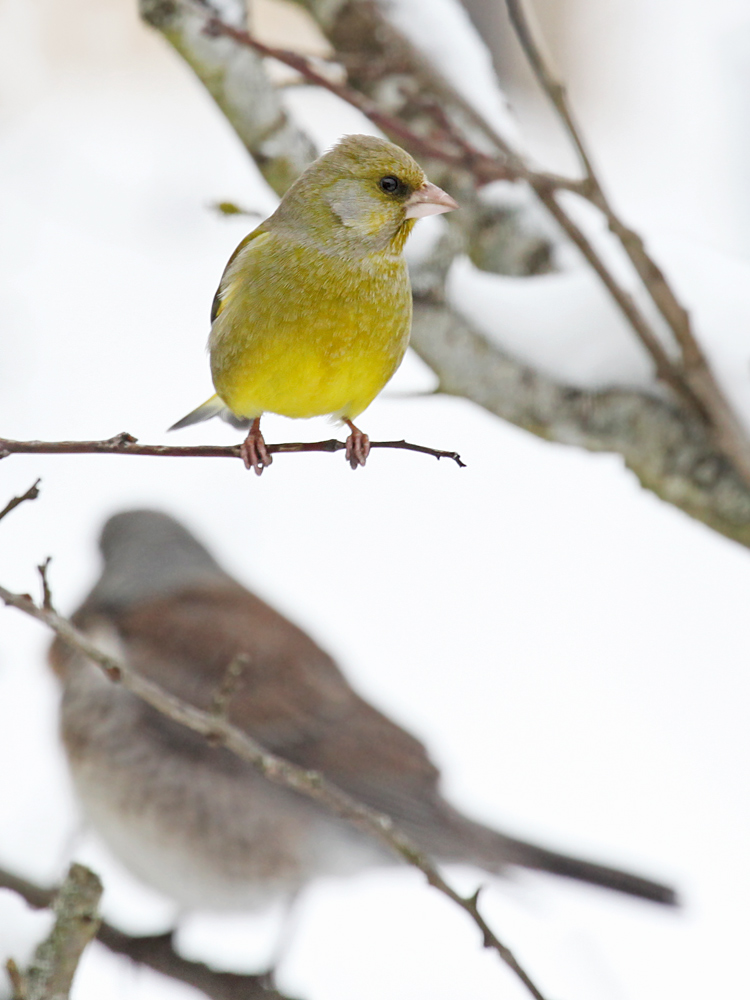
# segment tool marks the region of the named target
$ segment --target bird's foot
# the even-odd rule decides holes
[[[240,454],[247,470],[253,469],[259,477],[262,473],[264,468],[272,464],[272,457],[268,451],[260,427],[260,419],[256,417],[245,440],[240,447]]]
[[[360,430],[349,420],[344,419],[351,431],[346,441],[346,448],[345,455],[352,469],[356,469],[359,466],[364,466],[370,451],[370,441],[368,436]]]

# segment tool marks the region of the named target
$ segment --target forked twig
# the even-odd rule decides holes
[[[647,252],[641,238],[618,218],[603,192],[579,128],[570,109],[565,89],[552,71],[535,37],[519,0],[506,0],[511,20],[534,71],[560,115],[580,157],[585,175],[583,180],[569,179],[533,170],[502,136],[497,135],[475,112],[474,119],[499,150],[496,157],[475,148],[442,110],[431,109],[437,128],[436,136],[420,135],[398,118],[382,110],[375,101],[349,86],[320,74],[310,59],[298,53],[265,45],[257,38],[222,21],[217,10],[207,2],[181,1],[206,14],[206,32],[225,36],[292,67],[309,82],[328,90],[357,108],[389,134],[407,143],[413,151],[470,172],[479,186],[498,179],[523,180],[530,185],[543,204],[589,262],[653,360],[656,377],[667,385],[711,427],[718,446],[733,464],[746,483],[750,484],[750,445],[748,437],[722,391],[692,330],[688,313],[679,302],[660,268]],[[587,199],[603,213],[614,235],[619,239],[646,290],[673,333],[681,358],[672,358],[650,320],[617,278],[577,223],[561,205],[556,195],[563,190],[572,191]]]
[[[522,0],[506,0],[509,17],[525,54],[538,81],[560,117],[577,151],[585,174],[580,194],[603,213],[612,233],[616,236],[650,297],[673,335],[681,355],[680,363],[668,360],[665,365],[644,338],[645,330],[639,328],[626,312],[637,333],[657,362],[657,373],[663,380],[671,367],[673,374],[666,379],[674,388],[677,382],[682,382],[698,405],[698,409],[713,428],[718,445],[731,460],[746,482],[750,483],[750,438],[729,404],[693,331],[689,313],[678,300],[661,269],[649,254],[641,237],[622,222],[611,206],[596,172],[581,131],[572,112],[565,87],[557,77],[532,28]],[[601,270],[596,268],[598,274],[604,280]]]

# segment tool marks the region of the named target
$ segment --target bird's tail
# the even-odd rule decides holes
[[[469,861],[489,871],[499,871],[508,865],[515,865],[529,869],[544,871],[666,905],[679,905],[679,900],[674,888],[633,873],[553,851],[525,841],[507,836],[458,814],[454,813],[450,824],[458,835],[454,840],[457,849],[453,859]]]
[[[250,419],[239,417],[232,413],[218,395],[214,395],[206,401],[170,427],[169,431],[178,430],[196,423],[202,422],[218,416],[236,428],[246,428],[251,423]]]

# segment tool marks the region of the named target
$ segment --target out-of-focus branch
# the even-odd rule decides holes
[[[111,951],[201,991],[211,1000],[291,1000],[268,984],[268,977],[215,971],[204,964],[185,959],[174,950],[171,934],[141,937],[129,936],[102,920],[96,932],[97,940]],[[45,909],[51,906],[55,896],[55,891],[43,888],[0,868],[0,888],[9,889],[23,898],[28,905],[36,909]]]
[[[705,391],[699,394],[686,375],[670,357],[645,314],[625,289],[585,234],[559,203],[555,195],[561,190],[575,190],[592,200],[590,189],[572,181],[530,169],[500,136],[495,139],[503,154],[502,158],[488,154],[472,145],[451,123],[443,108],[433,101],[426,109],[443,124],[439,139],[417,133],[412,127],[390,113],[382,111],[374,101],[354,88],[331,79],[318,71],[308,58],[297,53],[268,46],[245,31],[228,24],[209,12],[205,27],[206,33],[226,36],[264,55],[278,60],[293,68],[311,82],[328,90],[358,109],[393,137],[403,142],[414,152],[469,175],[477,187],[498,180],[524,180],[533,188],[542,203],[583,254],[631,325],[636,335],[653,359],[656,376],[667,384],[703,417],[714,421],[721,432],[723,440],[750,484],[750,450],[742,447],[739,424],[730,422],[731,411],[719,390],[704,358],[690,333],[687,338],[692,344],[691,356],[702,377],[695,383]],[[667,285],[663,274],[659,271],[659,289]],[[648,259],[651,277],[657,272],[656,265]],[[713,384],[717,392],[707,393],[708,384]],[[686,339],[685,330],[681,328],[682,342]],[[639,274],[644,273],[645,264],[641,263]],[[662,289],[659,297],[666,298]]]
[[[689,314],[679,301],[660,268],[650,256],[641,237],[623,223],[612,207],[593,166],[593,162],[569,104],[565,87],[555,74],[532,29],[521,0],[505,0],[511,21],[535,75],[552,103],[575,145],[585,173],[582,195],[599,209],[607,220],[610,229],[618,239],[653,302],[666,322],[680,351],[681,361],[668,363],[684,382],[713,428],[718,446],[731,459],[746,482],[750,485],[750,439],[729,404],[714,375],[708,360],[694,334]],[[644,332],[633,323],[636,332],[656,359],[653,348],[644,339]],[[664,378],[664,371],[657,369],[660,378]]]
[[[227,0],[235,16],[227,16],[227,2],[218,11],[203,0],[138,0],[142,19],[165,35],[209,90],[276,192],[282,195],[291,182],[316,155],[309,142],[302,157],[298,137],[282,128],[260,146],[253,123],[257,111],[270,107],[271,95],[277,112],[284,114],[277,87],[273,87],[259,54],[233,38],[230,31],[244,28],[241,0]],[[348,59],[346,34],[351,27],[359,37],[367,36],[371,45],[379,47],[376,61],[385,76],[375,96],[355,81],[353,89],[372,99],[368,109],[385,113],[381,126],[386,132],[426,160],[430,172],[438,162],[417,151],[406,136],[389,133],[388,123],[402,121],[411,128],[412,137],[427,136],[433,117],[417,103],[435,99],[440,78],[380,13],[376,5],[352,4],[354,18],[347,16],[343,4],[306,4],[312,16],[325,19],[324,33],[332,32],[336,55],[350,75],[357,64],[368,70],[360,54],[353,51]],[[487,204],[480,201],[470,172],[453,170],[450,177],[444,169],[445,177],[435,176],[460,198],[463,210],[459,224],[467,234],[469,247],[476,264],[510,274],[540,273],[551,269],[552,240],[528,206]],[[453,108],[463,121],[473,122],[473,134],[484,136],[487,129],[480,116],[446,83],[438,95],[440,106]],[[335,81],[318,70],[321,63],[303,60],[313,75],[301,74],[302,81],[322,86]],[[416,84],[418,92],[412,117],[402,108],[401,89],[414,91]],[[231,30],[197,38],[207,21],[214,19]],[[388,61],[398,45],[397,59],[404,61],[400,68]],[[249,70],[242,60],[249,51],[253,60]],[[335,10],[345,16],[326,19]]]
[[[99,924],[98,905],[103,890],[99,877],[85,867],[74,863],[52,901],[55,921],[47,938],[40,943],[26,974],[20,974],[14,964],[9,966],[14,992],[13,1000],[67,1000],[75,973],[83,951],[96,934]]]
[[[661,395],[627,388],[587,391],[560,383],[515,358],[445,302],[444,283],[460,244],[450,236],[438,242],[432,254],[413,269],[414,311],[411,344],[438,376],[440,392],[470,399],[492,413],[547,440],[603,452],[619,453],[644,487],[729,538],[750,547],[750,491],[726,456],[718,449],[704,420]]]
[[[234,129],[272,188],[281,196],[317,153],[311,141],[289,118],[279,95],[271,82],[259,56],[251,50],[236,45],[226,38],[204,33],[206,15],[198,6],[171,0],[140,0],[140,12],[142,19],[159,31],[194,70]],[[242,25],[245,17],[245,6],[242,0],[226,0],[222,8],[225,17]]]
[[[597,274],[654,361],[656,376],[667,384],[690,405],[707,418],[711,414],[665,350],[652,326],[633,298],[623,287],[586,235],[556,200],[558,190],[578,189],[578,183],[533,170],[498,137],[504,156],[502,160],[475,147],[453,127],[444,110],[433,100],[426,109],[443,125],[439,140],[421,134],[392,114],[381,110],[375,102],[352,87],[331,79],[318,71],[308,58],[297,53],[268,46],[247,32],[225,23],[216,16],[208,14],[205,28],[208,34],[225,36],[264,55],[275,59],[293,68],[311,82],[326,89],[364,113],[372,122],[406,145],[415,153],[470,176],[477,187],[498,180],[523,180],[529,183],[552,216],[580,250]],[[750,483],[750,456],[746,475]],[[728,444],[732,447],[737,443],[730,438]],[[741,458],[743,450],[736,448]]]
[[[23,494],[12,498],[0,512],[0,521],[2,519],[23,502],[35,499],[39,496],[39,492],[38,485],[41,480],[37,479],[33,485]]]
[[[241,458],[240,446],[188,446],[140,445],[136,438],[126,432],[122,432],[112,438],[103,440],[47,442],[39,441],[18,441],[0,438],[0,459],[14,454],[108,454],[162,457],[178,457]],[[290,442],[265,445],[270,454],[317,452],[333,453],[346,449],[346,444],[336,439],[314,442]],[[438,459],[445,458],[452,460],[460,467],[465,467],[458,453],[402,441],[370,441],[370,449],[383,449],[404,450],[425,454]]]
[[[441,392],[471,399],[490,412],[545,439],[594,451],[619,453],[646,488],[727,537],[750,548],[750,491],[710,436],[704,422],[658,397],[625,389],[587,392],[557,383],[507,354],[451,308],[418,297],[415,301],[412,344],[439,377]]]
[[[517,3],[511,1],[525,46],[561,108],[586,171],[583,179],[565,179],[533,170],[502,136],[486,123],[389,21],[387,4],[372,0],[300,0],[327,37],[346,72],[346,85],[331,79],[305,57],[265,46],[234,25],[225,26],[206,0],[169,0],[170,7],[188,3],[229,46],[252,48],[289,64],[305,79],[330,90],[370,115],[391,137],[427,160],[430,175],[460,199],[463,211],[448,222],[462,230],[462,247],[477,264],[500,272],[521,274],[548,269],[548,260],[519,237],[520,227],[504,226],[501,213],[484,215],[478,188],[497,175],[522,179],[595,270],[654,362],[655,376],[671,388],[678,402],[673,405],[643,394],[624,390],[593,394],[566,389],[511,360],[494,344],[485,347],[504,366],[525,370],[513,405],[507,405],[490,391],[484,371],[468,377],[476,360],[474,332],[434,294],[417,306],[413,345],[428,364],[434,365],[443,385],[509,420],[508,411],[523,414],[514,422],[555,440],[621,453],[645,486],[728,536],[748,544],[748,506],[750,502],[750,453],[743,428],[733,413],[691,331],[688,316],[637,236],[618,219],[602,192],[561,85],[547,67]],[[561,202],[559,193],[573,191],[600,207],[674,336],[674,347],[664,346],[664,333],[620,282],[603,257]],[[539,400],[530,385],[554,385],[553,397],[575,399],[580,405],[564,407],[565,417],[541,424],[530,418]],[[619,417],[626,421],[605,419],[594,428],[589,418],[591,411],[610,414],[616,399]],[[527,249],[529,266],[518,264]],[[429,315],[432,326],[428,331],[421,319]],[[495,396],[495,405],[486,405],[486,396]],[[443,363],[449,355],[451,370]]]
[[[0,600],[45,624],[65,642],[99,666],[111,682],[117,683],[170,719],[204,736],[212,742],[225,747],[255,768],[270,781],[309,797],[378,841],[408,864],[419,869],[431,885],[465,911],[480,931],[484,946],[495,951],[521,981],[535,1000],[545,1000],[542,994],[511,952],[490,929],[478,909],[478,893],[465,898],[446,882],[432,863],[409,838],[397,829],[390,817],[360,803],[331,783],[319,772],[305,770],[267,751],[251,737],[215,713],[200,710],[167,692],[152,682],[129,669],[126,665],[101,650],[70,622],[53,612],[37,606],[27,595],[13,593],[0,585]]]

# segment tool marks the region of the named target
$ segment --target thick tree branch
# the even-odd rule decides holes
[[[750,491],[726,457],[718,449],[703,421],[687,410],[656,396],[624,388],[591,393],[560,384],[510,356],[449,307],[416,297],[411,345],[438,375],[442,392],[470,399],[492,413],[547,440],[597,451],[620,453],[645,488],[729,538],[750,547]]]
[[[744,432],[715,379],[691,331],[688,316],[638,237],[618,219],[604,195],[562,89],[539,52],[518,4],[510,0],[521,39],[544,84],[557,103],[581,157],[585,175],[581,180],[560,178],[531,169],[509,143],[487,124],[388,20],[388,7],[376,0],[301,0],[330,42],[346,73],[347,84],[332,81],[304,56],[268,48],[232,24],[225,34],[215,10],[193,0],[168,0],[170,9],[188,3],[230,47],[255,49],[293,66],[307,80],[334,92],[371,115],[389,135],[426,159],[432,176],[461,200],[463,210],[453,222],[463,230],[462,245],[479,267],[519,274],[548,269],[548,262],[531,237],[528,267],[520,264],[523,240],[493,210],[485,215],[476,190],[494,176],[514,176],[526,182],[597,273],[652,358],[656,376],[675,392],[679,406],[628,389],[592,394],[560,386],[508,358],[497,345],[487,343],[476,353],[476,333],[440,301],[439,290],[417,304],[413,344],[428,364],[434,365],[444,387],[499,414],[551,439],[621,453],[646,487],[730,537],[749,545],[750,455]],[[674,350],[663,347],[663,336],[558,199],[561,191],[572,191],[587,198],[603,212],[674,337]],[[513,402],[503,401],[476,364],[479,354],[493,357],[489,369],[521,372]],[[539,401],[532,386],[551,386],[550,398],[578,400],[540,424],[532,417]],[[505,246],[511,246],[510,261],[503,257]],[[602,418],[592,424],[592,411]]]
[[[282,195],[301,172],[317,155],[312,142],[289,118],[278,93],[271,82],[259,56],[249,48],[237,46],[226,38],[205,33],[206,14],[198,5],[169,0],[140,0],[140,13],[143,20],[161,32],[199,77],[276,193]],[[238,24],[244,23],[245,4],[233,0],[233,12]],[[224,3],[225,16],[231,4]]]
[[[84,949],[95,935],[99,924],[98,906],[102,891],[102,885],[98,877],[83,865],[73,863],[58,892],[53,895],[52,904],[55,916],[55,922],[47,938],[40,943],[26,974],[20,976],[14,966],[8,967],[14,988],[14,1000],[67,1000],[75,973]]]
[[[165,457],[241,458],[240,446],[187,446],[141,445],[136,438],[125,431],[109,439],[88,441],[66,441],[54,442],[32,441],[18,441],[0,438],[0,459],[16,454],[108,454]],[[292,442],[265,445],[270,454],[314,452],[332,453],[345,450],[346,443],[334,439],[315,442]],[[403,441],[370,441],[370,449],[406,450],[428,455],[437,459],[446,458],[452,460],[460,467],[465,467],[458,453],[435,449]]]
[[[436,100],[427,104],[427,111],[443,125],[438,140],[421,134],[391,113],[383,112],[374,101],[352,87],[333,80],[320,73],[307,57],[282,49],[270,47],[248,33],[224,22],[214,15],[208,15],[204,29],[211,35],[222,35],[293,68],[311,83],[323,87],[364,113],[369,119],[416,154],[465,173],[479,186],[498,180],[523,180],[529,183],[551,215],[576,245],[597,274],[654,361],[656,376],[667,384],[706,418],[710,413],[689,385],[662,345],[657,334],[633,298],[623,287],[591,242],[555,198],[560,189],[570,190],[572,182],[530,169],[502,138],[495,138],[505,157],[501,159],[475,148],[456,128]],[[750,482],[750,463],[747,476]]]
[[[553,77],[536,47],[518,2],[508,0],[510,12],[533,63],[580,149],[587,175],[584,185],[575,189],[605,213],[612,231],[618,235],[640,278],[671,329],[683,356],[679,364],[662,345],[657,330],[556,197],[561,189],[569,190],[574,183],[530,169],[506,141],[488,129],[503,157],[486,153],[472,145],[434,99],[426,108],[442,127],[438,140],[420,133],[390,112],[382,112],[377,103],[351,86],[338,83],[318,72],[309,59],[299,54],[267,46],[247,32],[227,24],[214,14],[208,14],[205,31],[226,36],[241,44],[287,64],[311,82],[325,88],[362,111],[372,121],[417,154],[469,175],[477,187],[501,179],[524,180],[531,186],[547,210],[584,255],[654,361],[655,374],[712,426],[719,448],[733,461],[740,474],[750,486],[750,442],[718,385],[707,360],[694,337],[686,310],[679,305],[662,272],[647,254],[643,242],[620,222],[605,198],[567,104],[564,89]]]
[[[211,1000],[291,1000],[268,984],[268,977],[215,971],[204,964],[185,959],[174,950],[171,934],[141,937],[129,936],[102,920],[96,932],[97,940],[111,951],[203,992]],[[23,898],[28,905],[36,909],[46,909],[52,905],[57,891],[40,887],[5,870],[0,868],[0,888],[9,889]]]
[[[318,772],[305,770],[267,751],[252,738],[217,714],[200,710],[165,691],[101,650],[67,620],[53,612],[37,606],[28,595],[16,594],[0,586],[0,600],[45,624],[65,642],[99,666],[111,682],[117,683],[169,718],[208,738],[213,743],[223,746],[254,767],[269,780],[311,798],[378,841],[408,864],[419,869],[431,885],[465,911],[480,931],[484,946],[493,949],[523,983],[535,1000],[545,1000],[542,994],[511,952],[491,930],[478,909],[477,895],[465,898],[446,882],[432,863],[409,838],[397,829],[390,817],[363,805],[339,789]]]
[[[673,335],[681,355],[681,363],[669,365],[680,377],[713,427],[718,447],[731,459],[746,482],[750,485],[750,438],[729,404],[693,331],[689,313],[678,300],[662,271],[649,254],[642,239],[619,219],[605,194],[582,135],[573,115],[564,85],[558,79],[533,32],[521,0],[506,0],[510,18],[523,49],[540,84],[548,96],[570,136],[580,157],[585,173],[582,195],[600,210],[607,220],[610,229],[618,239],[653,302],[661,314]],[[653,347],[643,335],[651,335],[630,319],[637,334],[657,362],[657,375],[665,379],[665,369]]]

